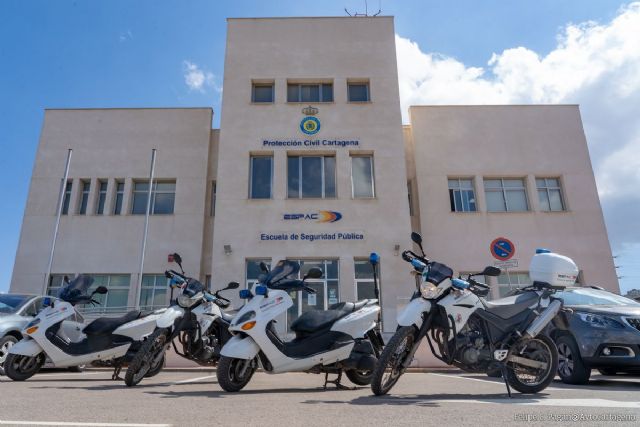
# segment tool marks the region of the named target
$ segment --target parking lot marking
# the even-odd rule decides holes
[[[640,409],[640,402],[630,401],[619,401],[604,399],[595,399],[585,398],[575,399],[533,398],[513,398],[511,399],[488,399],[466,400],[462,399],[446,400],[437,400],[437,402],[456,403],[477,403],[510,404],[532,406],[551,406],[574,407],[621,408]]]
[[[48,421],[14,421],[0,420],[0,425],[24,425],[47,426],[78,426],[101,427],[171,427],[173,424],[153,424],[131,423],[106,423],[84,422],[70,422]]]
[[[196,382],[207,379],[216,377],[216,375],[208,375],[210,376],[206,376],[188,379],[174,382],[174,384],[185,384],[189,383]]]

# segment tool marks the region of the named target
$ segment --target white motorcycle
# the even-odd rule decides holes
[[[56,368],[60,368],[83,365],[98,361],[109,363],[116,368],[113,379],[117,379],[120,367],[132,359],[144,339],[155,330],[156,321],[161,315],[163,310],[145,314],[138,311],[132,311],[119,318],[98,318],[88,324],[78,321],[82,317],[77,315],[75,305],[99,303],[92,297],[97,294],[105,294],[109,291],[102,285],[88,295],[93,278],[87,275],[79,275],[74,280],[66,282],[59,295],[59,300],[45,298],[45,308],[21,331],[24,338],[12,347],[5,362],[5,374],[14,381],[23,381],[37,373],[44,364]],[[163,368],[164,356],[147,374],[151,376],[156,374]]]
[[[214,367],[219,360],[221,347],[231,338],[228,328],[233,315],[222,311],[229,306],[230,301],[220,295],[221,291],[239,288],[238,282],[230,282],[227,287],[210,294],[199,281],[185,276],[180,255],[175,253],[171,256],[180,268],[181,273],[170,269],[164,274],[170,280],[172,305],[157,319],[155,331],[145,342],[128,367],[125,376],[126,386],[136,386],[158,362],[163,356],[167,348],[172,344],[176,354],[204,366]],[[181,293],[173,301],[173,287],[181,288]],[[174,342],[179,341],[180,349]]]
[[[398,316],[398,329],[386,346],[374,373],[371,390],[377,395],[387,394],[409,366],[421,342],[425,336],[433,355],[445,363],[470,372],[484,372],[497,366],[501,371],[510,397],[510,386],[523,393],[536,393],[546,388],[554,378],[558,363],[558,353],[554,342],[542,332],[562,308],[562,301],[553,297],[554,292],[574,283],[578,272],[577,266],[568,258],[542,250],[533,259],[529,270],[534,285],[523,289],[520,294],[492,301],[484,300],[490,288],[469,275],[466,280],[452,277],[453,271],[446,265],[426,259],[418,233],[412,233],[412,240],[421,248],[422,256],[406,250],[402,255],[404,260],[411,263],[417,276],[417,289],[410,302]],[[477,275],[497,276],[501,272],[499,268],[490,266]]]
[[[356,385],[368,385],[378,357],[382,349],[382,339],[376,326],[380,308],[375,300],[364,300],[354,303],[345,302],[334,304],[325,311],[313,310],[305,312],[290,325],[296,336],[292,341],[282,341],[274,328],[275,318],[283,314],[293,303],[289,293],[297,291],[316,292],[305,284],[306,280],[322,277],[322,271],[317,268],[311,268],[302,281],[289,277],[298,274],[300,265],[292,261],[279,261],[274,269],[262,277],[252,290],[247,289],[240,291],[240,297],[249,300],[234,318],[229,329],[234,335],[223,347],[217,369],[218,382],[225,391],[236,392],[246,386],[259,364],[269,374],[298,371],[325,374],[325,389],[328,383],[333,383],[339,388],[345,388],[340,383],[342,372]],[[328,381],[329,373],[339,375],[335,381]]]

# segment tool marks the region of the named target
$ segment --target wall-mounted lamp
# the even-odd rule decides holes
[[[394,255],[397,256],[399,255],[400,250],[400,246],[399,244],[395,244],[394,247]]]
[[[224,246],[224,251],[225,255],[230,255],[232,254],[232,250],[231,245],[227,244],[225,245]]]

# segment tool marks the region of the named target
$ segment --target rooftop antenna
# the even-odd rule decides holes
[[[371,15],[368,14],[368,5],[367,0],[364,0],[365,6],[365,12],[363,13],[355,12],[351,13],[346,7],[344,9],[347,14],[348,15],[354,17],[361,17],[374,16],[372,17],[378,16],[381,12],[381,0],[379,0],[379,8],[377,12],[375,14]]]

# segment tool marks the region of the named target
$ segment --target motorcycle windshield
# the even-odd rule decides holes
[[[429,265],[429,269],[427,273],[426,280],[433,284],[438,285],[447,278],[451,278],[453,274],[453,270],[449,267],[447,265],[436,262],[431,262]]]
[[[61,300],[69,302],[76,300],[79,297],[88,295],[88,291],[94,281],[93,277],[85,274],[81,274],[74,278],[67,284],[60,289],[58,296]]]
[[[264,279],[263,283],[267,285],[274,283],[284,278],[298,273],[300,269],[300,265],[294,261],[286,260],[280,260]]]

